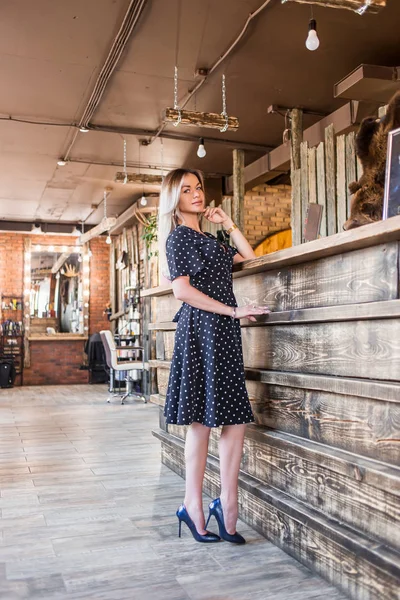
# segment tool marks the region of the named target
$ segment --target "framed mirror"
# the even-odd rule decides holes
[[[89,329],[89,298],[90,276],[90,249],[88,245],[78,246],[57,246],[41,244],[32,244],[31,239],[26,239],[25,244],[24,269],[24,325],[26,349],[30,338],[50,336],[66,336],[87,337]],[[26,352],[27,361],[29,364],[29,352]]]

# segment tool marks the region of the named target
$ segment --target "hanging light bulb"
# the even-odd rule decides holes
[[[113,243],[112,242],[111,237],[109,232],[106,239],[106,243],[109,244]]]
[[[204,139],[202,138],[200,138],[199,145],[197,151],[197,156],[200,158],[204,158],[206,155],[206,150],[204,144]]]
[[[81,263],[82,261],[82,256],[80,253],[78,256],[78,262]]]
[[[85,133],[89,132],[89,129],[87,127],[83,126],[82,125],[79,129],[80,132]]]
[[[57,165],[60,166],[64,166],[66,165],[66,161],[62,159],[60,159],[57,161]]]
[[[143,206],[146,206],[147,204],[147,200],[145,196],[143,194],[140,200],[140,204]]]
[[[58,271],[56,275],[56,278],[57,280],[60,279],[60,272]]]
[[[317,50],[319,47],[320,43],[316,30],[317,25],[315,19],[310,19],[309,23],[309,27],[308,29],[309,31],[307,39],[305,44],[308,50],[313,51]]]

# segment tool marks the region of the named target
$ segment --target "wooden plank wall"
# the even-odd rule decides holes
[[[259,318],[257,324],[242,322],[242,337],[247,386],[256,420],[247,430],[240,479],[240,505],[241,517],[286,551],[342,589],[354,600],[397,600],[400,580],[400,229],[397,237],[372,241],[370,246],[284,266],[246,274],[234,279],[234,289],[239,305],[250,303],[270,305],[272,314]],[[185,428],[165,424],[161,413],[167,388],[176,324],[171,321],[180,304],[168,293],[154,298],[153,328],[157,338],[156,357],[152,364],[157,374],[157,392],[152,399],[160,405],[160,431],[156,432],[161,441],[163,463],[184,476],[184,446]],[[218,457],[219,430],[212,430],[204,489],[215,497],[219,492]],[[349,156],[357,169],[355,158],[348,146],[352,137],[340,140],[334,154],[346,178],[354,175],[342,158]],[[315,179],[318,190],[318,170],[323,152],[320,146],[311,155],[311,163],[301,165],[309,180]],[[342,185],[336,178],[336,172],[325,159],[325,171],[335,175],[335,185]],[[331,134],[327,131],[328,153],[332,153]],[[303,145],[303,159],[309,156],[309,149]],[[381,224],[371,225],[371,236]],[[343,149],[343,156],[338,155],[338,147]]]
[[[322,220],[319,235],[323,237],[340,232],[349,215],[351,198],[347,185],[361,176],[361,166],[355,155],[355,132],[335,137],[333,126],[329,126],[325,132],[325,141],[314,147],[309,148],[307,142],[302,142],[300,150],[300,169],[292,171],[292,218],[293,246],[304,242],[304,223],[308,203],[315,203],[323,206]]]

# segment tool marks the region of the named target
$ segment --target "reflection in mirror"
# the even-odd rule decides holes
[[[65,253],[53,252],[51,246],[39,252],[31,252],[31,283],[30,306],[31,326],[38,331],[42,330],[48,333],[83,333],[83,281],[82,256],[77,253]],[[40,323],[35,319],[43,319]]]

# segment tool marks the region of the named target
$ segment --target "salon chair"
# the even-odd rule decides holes
[[[116,346],[113,336],[109,330],[103,330],[99,332],[103,343],[107,365],[110,370],[110,379],[113,374],[123,371],[128,372],[125,378],[126,384],[126,389],[121,392],[112,394],[106,401],[110,403],[112,398],[117,397],[121,397],[121,404],[123,405],[126,398],[131,397],[136,397],[147,403],[146,397],[142,393],[136,392],[133,388],[134,384],[134,380],[133,376],[135,371],[139,371],[143,372],[145,368],[143,348],[135,346]],[[118,359],[118,352],[120,350],[132,352],[135,356],[138,352],[142,356],[141,360]],[[110,384],[110,393],[114,386]]]

